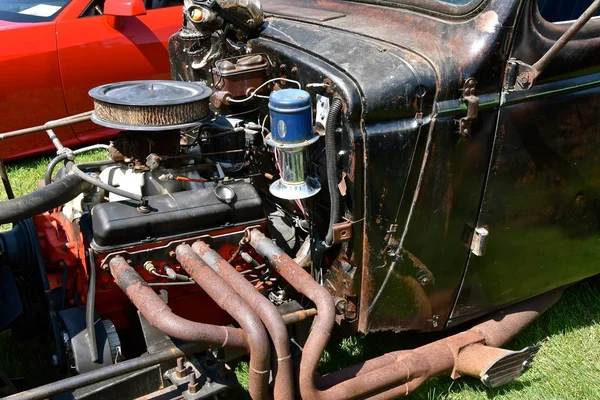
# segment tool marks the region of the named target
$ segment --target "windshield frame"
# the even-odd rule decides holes
[[[421,13],[425,12],[440,15],[454,17],[463,17],[475,13],[487,4],[491,0],[472,0],[467,4],[461,5],[457,5],[441,0],[398,0],[394,1],[386,0],[344,0],[350,2],[361,3],[391,7],[409,9]]]

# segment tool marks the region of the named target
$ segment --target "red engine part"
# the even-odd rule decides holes
[[[60,212],[39,214],[34,219],[51,289],[65,289],[66,307],[87,303],[90,261],[88,254],[92,251],[86,243],[77,223],[72,223]],[[193,321],[221,325],[226,325],[234,321],[197,285],[192,285],[156,287],[156,290],[168,289],[168,305],[179,316]],[[115,282],[110,273],[102,268],[101,262],[109,254],[96,254],[92,252],[97,275],[96,294],[96,309],[102,319],[110,319],[118,330],[129,329],[132,306],[129,300]],[[235,256],[232,263],[240,273],[254,268],[237,255],[238,243],[224,243],[217,251],[225,260]],[[163,283],[168,281],[150,273],[141,265],[133,265],[138,273],[149,283]],[[251,226],[240,226],[210,232],[209,237],[243,232]],[[156,242],[128,248],[122,250],[133,253],[163,246],[168,242]],[[179,274],[186,274],[174,258],[170,263],[154,263],[161,273],[163,265],[167,265]],[[264,290],[270,286],[270,281],[263,282],[259,279],[256,283],[257,288]],[[257,280],[252,274],[246,274],[252,280]],[[258,262],[262,260],[257,256]]]

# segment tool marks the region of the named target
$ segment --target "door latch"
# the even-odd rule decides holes
[[[467,105],[467,115],[459,120],[460,135],[465,138],[470,136],[472,131],[472,122],[478,118],[480,100],[476,93],[476,87],[477,81],[473,78],[468,78],[465,82],[462,91],[462,95],[460,101]]]

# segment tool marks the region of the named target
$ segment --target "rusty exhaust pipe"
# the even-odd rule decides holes
[[[527,348],[520,352],[513,352],[497,348],[511,339],[557,301],[563,290],[553,291],[512,307],[469,330],[412,350],[393,352],[323,377],[316,373],[317,364],[327,343],[334,324],[335,314],[331,295],[270,240],[257,230],[249,232],[249,242],[296,290],[305,295],[315,303],[318,314],[304,349],[300,367],[300,390],[302,398],[332,400],[363,398],[390,399],[408,395],[429,378],[447,372],[455,379],[465,375],[478,377],[489,386],[495,387],[519,376],[526,370],[537,348]]]
[[[250,232],[248,237],[250,245],[273,266],[282,277],[295,289],[309,298],[316,306],[318,313],[304,348],[300,365],[299,386],[301,397],[305,399],[317,399],[321,397],[314,380],[318,363],[328,343],[335,319],[335,308],[333,299],[329,292],[315,281],[312,276],[300,267],[281,249],[259,231],[255,229]]]
[[[215,251],[202,241],[192,244],[192,248],[213,270],[217,274],[230,285],[255,312],[265,325],[273,343],[277,357],[277,363],[274,388],[274,399],[279,400],[294,400],[294,385],[293,372],[288,333],[284,320],[273,303],[264,296],[244,277]]]
[[[171,310],[144,280],[127,262],[123,257],[117,256],[110,261],[110,271],[119,286],[147,320],[153,326],[170,336],[184,341],[197,342],[223,347],[230,346],[244,349],[248,352],[250,348],[244,332],[240,329],[229,327],[212,325],[193,322],[173,314]]]
[[[246,302],[218,275],[195,253],[189,245],[179,245],[175,251],[177,260],[185,270],[212,299],[238,322],[247,336],[250,349],[249,391],[253,400],[271,399],[268,385],[270,376],[270,342],[262,322]]]

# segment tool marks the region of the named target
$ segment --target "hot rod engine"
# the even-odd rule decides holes
[[[17,337],[50,331],[55,340],[55,364],[72,377],[16,395],[20,399],[38,399],[68,393],[69,398],[106,398],[185,399],[213,398],[237,383],[233,368],[239,360],[248,360],[248,392],[253,399],[316,399],[393,398],[409,394],[428,378],[440,374],[477,377],[493,388],[520,376],[529,367],[538,345],[514,352],[500,348],[560,297],[562,283],[509,303],[517,304],[461,333],[409,350],[390,353],[321,377],[316,369],[334,329],[361,334],[383,330],[439,331],[456,323],[452,315],[464,269],[431,271],[421,259],[434,253],[436,232],[454,233],[456,221],[438,215],[421,204],[454,195],[422,187],[440,180],[436,174],[454,161],[443,159],[434,140],[449,140],[455,123],[450,113],[462,111],[459,101],[443,100],[449,91],[426,56],[339,30],[335,34],[340,46],[353,46],[352,52],[337,52],[328,40],[332,27],[314,29],[307,22],[265,20],[259,0],[184,0],[184,25],[169,41],[172,81],[159,80],[112,83],[91,90],[95,111],[43,126],[58,149],[37,192],[0,204],[0,223],[14,222],[12,231],[0,234],[0,329],[11,328]],[[113,143],[74,151],[64,148],[51,128],[89,120],[120,132]],[[465,228],[464,239],[440,250],[439,255],[483,255],[486,228]],[[473,78],[464,85],[461,99],[470,114],[459,120],[461,140],[469,140],[479,101]],[[514,25],[507,2],[491,0],[485,6],[498,8],[503,27]],[[420,241],[406,235],[413,219],[432,226]],[[98,148],[106,150],[105,160],[77,163],[79,153]],[[329,10],[308,17],[331,22],[344,10],[327,0]],[[354,52],[366,54],[359,68],[350,68]],[[460,322],[482,316],[474,312]],[[428,170],[432,157],[440,164]],[[363,14],[367,6],[353,4]],[[465,205],[465,214],[478,214]],[[480,86],[493,85],[483,77]],[[482,166],[489,159],[476,156]],[[407,248],[421,250],[418,257]],[[376,80],[369,73],[381,71]]]

